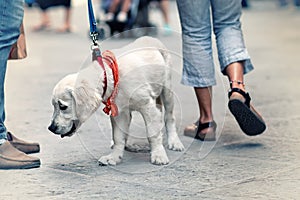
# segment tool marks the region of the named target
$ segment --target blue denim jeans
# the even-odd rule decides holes
[[[0,139],[6,139],[6,129],[4,125],[5,118],[4,101],[4,86],[5,78],[7,63],[8,56],[12,45],[16,42],[19,35],[19,30],[23,17],[23,12],[24,12],[23,8],[24,4],[23,0],[1,0],[0,3]]]
[[[177,4],[182,28],[183,52],[183,63],[182,84],[195,87],[206,87],[216,85],[212,46],[212,32],[214,33],[218,52],[218,57],[222,74],[225,74],[225,70],[228,65],[235,62],[240,61],[244,63],[244,73],[247,73],[253,69],[250,58],[244,43],[240,20],[242,9],[241,0],[177,0]]]

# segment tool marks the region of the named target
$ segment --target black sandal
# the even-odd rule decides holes
[[[234,116],[243,132],[249,136],[253,136],[258,135],[264,132],[266,128],[266,124],[262,118],[255,110],[250,104],[251,98],[249,94],[238,88],[232,88],[230,92],[228,94],[229,100],[228,105],[229,109]],[[245,101],[239,98],[233,98],[231,97],[234,91],[240,94],[244,97]]]
[[[200,121],[198,127],[196,134],[195,139],[198,139],[202,141],[215,141],[216,139],[216,133],[217,123],[216,125],[215,121],[210,122],[201,124]],[[200,132],[203,130],[207,128],[211,128],[214,130],[205,134]]]
[[[199,121],[198,121],[193,124],[193,127],[189,127],[184,130],[184,135],[187,136],[192,137],[195,139],[197,139],[203,141],[215,141],[216,139],[216,131],[217,125],[214,121],[201,124]],[[203,130],[208,128],[212,128],[213,129],[211,132],[205,133],[201,133],[202,129]]]

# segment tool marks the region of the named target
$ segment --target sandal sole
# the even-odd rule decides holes
[[[264,132],[266,128],[266,126],[264,122],[248,107],[242,101],[235,99],[229,101],[228,105],[229,109],[234,116],[240,127],[244,133],[250,136],[253,136],[258,135]]]

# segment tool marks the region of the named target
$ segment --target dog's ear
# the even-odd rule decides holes
[[[95,112],[100,105],[101,103],[101,98],[95,89],[91,88],[87,82],[79,84],[75,87],[75,89],[71,93],[75,103],[75,111],[77,116],[81,122],[82,123]]]
[[[74,114],[73,118],[77,118],[77,112],[76,114],[77,107],[76,109],[77,105],[76,107],[77,102],[76,104],[76,99],[74,91],[74,88],[72,87],[66,87],[65,90],[65,94],[69,94],[72,100],[70,107],[71,105],[72,107],[72,112],[74,112]]]

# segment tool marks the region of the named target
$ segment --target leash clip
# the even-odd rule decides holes
[[[91,38],[94,46],[99,46],[97,42],[98,34],[98,32],[94,31],[96,32],[91,32],[90,35]]]

